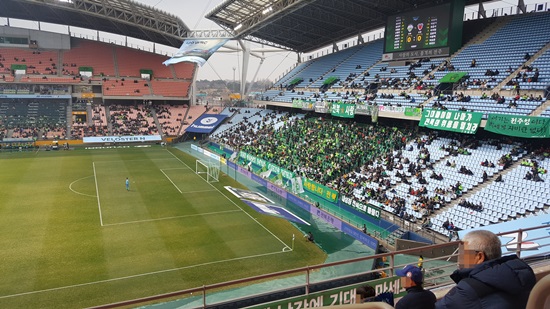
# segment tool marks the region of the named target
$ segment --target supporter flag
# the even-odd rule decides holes
[[[218,49],[226,43],[230,39],[189,39],[185,40],[179,50],[175,53],[173,57],[162,63],[167,66],[172,64],[176,64],[182,62],[192,62],[200,64],[201,66],[204,65],[211,55],[215,53]]]

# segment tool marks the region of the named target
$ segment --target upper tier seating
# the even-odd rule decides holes
[[[312,60],[310,65],[304,67],[302,71],[297,72],[288,82],[290,82],[296,78],[300,78],[304,80],[300,83],[295,86],[297,87],[314,87],[313,82],[319,79],[323,79],[326,73],[326,77],[330,77],[330,70],[344,61],[349,57],[357,52],[360,48],[360,46],[351,48],[335,53],[334,53]]]
[[[71,50],[63,51],[62,60],[66,70],[76,71],[80,67],[93,67],[93,75],[99,76],[98,75],[103,74],[106,76],[116,76],[115,69],[114,55],[115,45],[97,42],[73,38],[71,41]],[[101,54],[101,58],[97,56]]]
[[[470,77],[470,81],[477,79],[483,81],[488,79],[487,86],[492,89],[510,74],[505,72],[510,66],[514,71],[522,65],[525,61],[524,57],[526,53],[533,55],[550,41],[550,31],[547,30],[550,23],[550,14],[544,13],[532,13],[524,15],[510,17],[510,21],[485,41],[479,44],[473,44],[466,47],[459,53],[452,58],[450,62],[455,67],[456,71],[468,72]],[[434,83],[448,73],[447,71],[441,71],[435,73]],[[489,70],[499,70],[499,75],[493,76],[494,80],[490,80],[492,77],[484,75]],[[468,88],[476,89],[482,87],[479,85],[474,85],[470,84]],[[472,59],[476,59],[476,67],[471,67]]]
[[[197,65],[195,63],[187,62],[182,62],[174,65],[170,65],[174,68],[177,78],[180,79],[185,79],[192,80],[193,78],[194,72]]]
[[[148,85],[148,81],[139,79],[134,79],[114,80],[106,80],[103,87],[104,95],[109,96],[142,96],[151,94],[150,89]]]
[[[520,88],[522,90],[543,90],[547,88],[550,84],[550,50],[547,50],[541,55],[529,66],[531,70],[528,69],[528,68],[521,70],[522,78],[516,78],[520,76],[517,76],[511,80],[519,82]],[[513,85],[508,85],[503,87],[503,89],[513,89]],[[538,78],[534,77],[538,70]],[[533,78],[538,79],[538,81],[534,81]],[[525,75],[525,82],[524,80]]]
[[[170,67],[165,66],[161,63],[166,60],[165,56],[123,47],[115,47],[116,55],[119,71],[119,76],[124,77],[141,77],[140,72],[141,69],[153,70],[153,78],[174,78]]]
[[[159,96],[174,97],[187,97],[189,94],[189,90],[191,83],[187,81],[182,81],[152,80],[151,83],[153,90],[153,95]]]
[[[26,70],[27,74],[40,74],[51,75],[60,71],[58,60],[59,60],[57,51],[40,50],[34,50],[19,48],[10,48],[2,47],[0,50],[0,62],[4,68],[0,68],[0,74],[10,74],[12,64],[26,65],[27,69]]]

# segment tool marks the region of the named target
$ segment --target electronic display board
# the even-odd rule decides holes
[[[411,11],[389,16],[386,24],[385,35],[384,54],[393,54],[390,60],[430,56],[443,56],[449,54],[449,41],[451,18],[451,2],[446,4],[419,10]]]

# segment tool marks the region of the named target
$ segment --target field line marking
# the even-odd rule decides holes
[[[181,190],[179,188],[171,179],[163,170],[164,169],[160,169],[160,170],[165,176],[173,185],[178,191],[181,194],[183,194]]]
[[[161,170],[177,170],[175,169],[184,170],[190,170],[190,168],[184,167],[179,167],[177,168],[164,168]]]
[[[92,177],[94,177],[93,174],[92,176],[88,176],[78,179],[74,181],[69,185],[69,189],[74,193],[85,196],[91,197],[95,197],[97,196],[81,193],[77,191],[73,190],[72,185],[77,182],[84,179]]]
[[[217,190],[213,190],[211,189],[209,190],[205,190],[189,191],[184,191],[183,194],[188,193],[195,193],[208,192],[212,192]]]
[[[226,195],[210,183],[209,183],[201,177],[200,177],[202,180],[208,184],[217,191],[229,201],[243,212],[275,238],[285,246],[289,247],[291,247],[281,240],[281,239],[259,222],[247,212],[238,205]],[[167,149],[166,149],[170,154],[184,165],[190,168],[187,164],[180,159]]]
[[[125,225],[128,224],[142,223],[158,221],[177,219],[184,218],[195,217],[200,216],[213,215],[227,213],[236,212],[240,212],[240,210],[231,210],[221,211],[217,212],[203,213],[188,215],[176,216],[170,217],[166,217],[153,219],[149,219],[132,221],[116,223],[109,224],[105,224],[104,227],[111,226]]]
[[[66,289],[91,285],[103,283],[113,282],[122,280],[135,278],[164,273],[199,267],[216,264],[229,262],[247,259],[260,257],[291,252],[292,251],[278,251],[274,252],[234,258],[198,264],[187,266],[157,271],[133,275],[116,278],[102,280],[72,285],[53,288],[40,290],[0,296],[0,299],[12,298],[15,297],[35,294],[56,291]]]
[[[99,194],[97,177],[95,165],[95,162],[93,162],[93,166],[94,176],[96,191],[97,200],[99,212],[100,222],[100,226],[103,226],[102,214],[100,200]]]
[[[112,160],[98,161],[95,162],[99,163],[107,163],[120,162],[122,161],[127,162],[131,162],[148,161],[165,160],[175,160],[172,158],[155,158],[151,159],[140,159],[126,160],[122,159],[118,160]]]

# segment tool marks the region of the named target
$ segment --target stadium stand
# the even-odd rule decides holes
[[[546,26],[550,20],[550,14],[538,14],[526,16],[513,16],[506,19],[506,23],[490,37],[486,40],[477,44],[472,44],[467,46],[460,52],[451,58],[450,61],[456,71],[468,72],[469,76],[467,87],[469,89],[477,89],[482,86],[473,82],[477,80],[486,84],[487,88],[493,89],[509,75],[506,71],[511,67],[513,71],[517,70],[526,61],[524,57],[526,53],[533,55],[550,41],[550,34],[546,30]],[[432,82],[441,79],[447,72],[445,71],[439,71],[435,73],[435,78]],[[499,74],[492,76],[486,75],[487,70],[498,71]],[[471,63],[474,58],[477,62],[475,67],[471,67]]]
[[[104,84],[103,90],[105,96],[134,96],[139,97],[144,96],[152,94],[151,93],[149,85],[150,81],[135,78],[127,80],[123,78],[121,79],[115,79],[114,81],[111,79],[105,79]]]
[[[186,81],[176,81],[156,80],[152,80],[151,83],[153,91],[153,95],[159,96],[174,97],[187,97],[189,93],[189,90],[191,83]]]
[[[93,68],[93,75],[98,76],[103,75],[112,77],[116,76],[115,53],[115,47],[106,43],[96,42],[81,39],[71,38],[71,49],[67,51],[62,51],[62,61],[65,69],[78,74],[76,71],[80,67],[89,67]],[[102,55],[102,57],[97,57],[97,55]]]
[[[140,70],[144,69],[153,71],[153,78],[174,78],[171,68],[163,65],[162,62],[166,60],[166,57],[160,55],[122,47],[116,47],[115,50],[117,65],[120,77],[141,77]]]
[[[120,105],[110,105],[110,115],[112,130],[114,135],[149,135],[158,134],[158,130],[156,126],[150,110],[145,106],[141,104],[136,106]]]
[[[163,135],[168,136],[176,136],[179,132],[181,126],[188,109],[187,105],[162,104],[155,106],[156,115],[159,122],[162,127],[162,131]]]
[[[32,50],[21,48],[12,48],[2,47],[0,50],[0,62],[3,66],[3,73],[8,74],[11,72],[11,65],[25,65],[27,68],[27,74],[46,75],[57,75],[59,70],[58,55],[58,51],[38,50]]]

